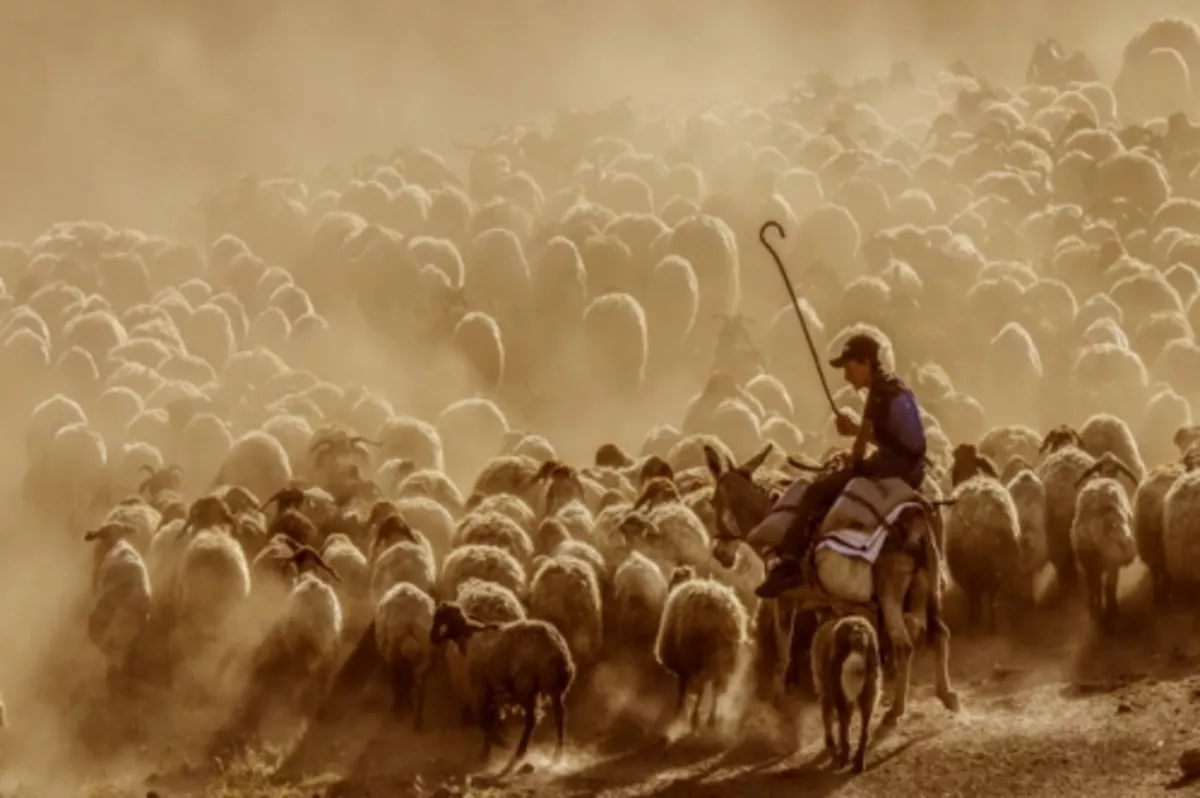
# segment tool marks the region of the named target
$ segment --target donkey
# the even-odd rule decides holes
[[[952,712],[958,712],[961,703],[950,683],[948,668],[950,634],[941,617],[942,584],[940,577],[940,556],[932,529],[937,523],[927,514],[933,510],[912,509],[904,512],[894,524],[908,539],[920,541],[920,552],[886,547],[873,567],[874,597],[879,604],[882,622],[896,666],[895,698],[883,719],[885,725],[895,724],[906,712],[914,642],[925,633],[938,654],[935,672],[936,692],[943,705]],[[732,562],[740,545],[755,550],[745,538],[772,511],[773,499],[752,477],[770,453],[773,445],[769,444],[741,465],[722,462],[720,455],[710,447],[705,447],[706,461],[716,484],[712,501],[717,528],[712,550],[715,558],[725,566]],[[821,600],[810,601],[806,595],[802,603],[809,606]]]

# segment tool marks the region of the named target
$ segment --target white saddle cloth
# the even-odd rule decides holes
[[[887,525],[879,524],[874,531],[868,532],[855,529],[840,529],[826,532],[817,545],[817,549],[829,549],[845,556],[859,559],[871,564],[876,561],[884,545],[889,531]],[[905,509],[912,507],[921,507],[917,502],[902,502],[892,508],[886,517],[888,524],[893,523]]]

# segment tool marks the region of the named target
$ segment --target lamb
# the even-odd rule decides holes
[[[1135,560],[1136,548],[1132,530],[1133,514],[1125,489],[1116,479],[1121,474],[1133,479],[1132,469],[1113,454],[1107,452],[1081,475],[1077,482],[1079,489],[1070,540],[1080,570],[1083,576],[1089,611],[1094,620],[1109,628],[1115,620],[1117,611],[1117,582],[1120,568],[1130,565]]]
[[[433,651],[431,640],[435,607],[432,599],[421,589],[406,582],[398,582],[390,587],[375,606],[374,613],[375,642],[391,674],[395,708],[399,713],[411,702],[413,710],[413,729],[418,732],[422,731],[427,679],[433,667]]]
[[[575,678],[575,668],[567,643],[554,625],[538,620],[521,620],[500,624],[479,622],[470,618],[458,603],[440,603],[435,611],[430,639],[435,646],[453,642],[464,655],[471,688],[470,696],[484,736],[483,760],[487,760],[498,737],[500,710],[507,705],[519,705],[524,713],[524,729],[514,754],[502,771],[507,774],[524,757],[535,726],[538,698],[545,697],[551,702],[557,730],[556,757],[561,756],[565,743],[566,725],[565,698]]]
[[[859,709],[860,727],[857,748],[854,755],[852,769],[855,774],[865,770],[865,756],[870,734],[869,728],[880,690],[880,651],[878,637],[870,620],[852,615],[824,621],[818,628],[812,642],[811,655],[812,678],[820,703],[825,733],[825,746],[836,766],[845,766],[850,759],[849,732],[855,706]],[[833,735],[833,724],[836,712],[839,734],[836,744]]]
[[[127,538],[134,530],[127,525],[110,524],[84,534],[84,540],[96,544],[93,554],[92,602],[87,621],[88,637],[104,656],[108,666],[108,684],[116,689],[125,675],[134,655],[134,647],[148,627],[152,605],[149,573],[141,556]]]
[[[749,616],[732,588],[711,579],[698,579],[691,567],[683,566],[672,571],[670,591],[665,604],[655,645],[656,661],[677,678],[678,684],[677,713],[682,716],[692,689],[698,690],[691,718],[691,728],[696,729],[705,688],[710,689],[711,701],[707,724],[715,727],[718,701],[728,690],[743,664],[749,645]]]

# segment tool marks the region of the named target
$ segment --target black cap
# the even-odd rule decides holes
[[[831,360],[830,364],[837,369],[845,366],[847,362],[854,361],[878,363],[880,348],[878,341],[870,335],[864,334],[856,334],[846,340],[839,355]]]

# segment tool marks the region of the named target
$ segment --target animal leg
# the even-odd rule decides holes
[[[825,747],[832,760],[836,761],[838,754],[837,747],[833,733],[835,709],[833,699],[831,695],[824,695],[821,700],[821,710],[824,729],[824,741]]]
[[[691,715],[690,725],[694,732],[699,726],[699,718],[704,697],[712,688],[711,682],[704,682],[697,692]]]
[[[894,725],[906,711],[914,645],[908,633],[899,602],[889,596],[884,599],[883,610],[885,621],[885,630],[892,643],[897,665],[897,675],[893,702],[883,720],[884,725]]]
[[[554,715],[556,727],[556,737],[555,759],[560,759],[563,753],[565,742],[566,711],[562,695],[557,694],[551,697],[552,709]]]
[[[1119,607],[1118,600],[1119,568],[1107,568],[1104,574],[1103,615],[1105,626],[1110,631],[1114,628],[1117,618]]]
[[[678,678],[678,691],[676,711],[677,717],[682,717],[685,710],[688,693],[689,681],[688,677],[681,674]]]
[[[481,759],[485,764],[490,757],[496,734],[496,727],[499,722],[498,713],[492,693],[488,689],[482,698],[478,711],[480,725],[483,733],[483,747],[481,755]]]
[[[709,712],[707,717],[706,726],[710,730],[716,727],[718,700],[720,695],[724,693],[726,686],[723,680],[715,680],[711,685]]]
[[[958,712],[961,705],[958,695],[952,688],[949,673],[950,645],[950,630],[939,616],[933,620],[934,626],[932,632],[936,657],[935,670],[935,690],[938,697],[946,709],[952,712]]]
[[[852,769],[854,773],[862,773],[865,769],[865,755],[869,743],[870,725],[877,698],[877,688],[874,680],[869,679],[858,699],[858,703],[860,718],[860,725],[857,749],[854,756]]]
[[[843,767],[849,762],[850,754],[849,735],[852,718],[852,706],[846,703],[843,696],[838,702],[837,711],[838,719],[838,746],[837,763],[839,767]]]
[[[968,626],[972,631],[976,631],[980,628],[981,600],[979,594],[974,591],[971,591],[966,594],[968,619]]]
[[[524,727],[514,754],[505,767],[501,774],[507,774],[524,758],[536,724],[536,712],[537,696],[535,694],[523,703]]]
[[[423,729],[423,716],[426,696],[427,674],[423,674],[414,681],[412,694],[414,706],[414,710],[413,727],[414,731],[420,733]]]
[[[1090,561],[1085,564],[1081,564],[1084,578],[1084,587],[1089,614],[1094,622],[1101,622],[1102,573],[1100,569],[1094,566]]]

